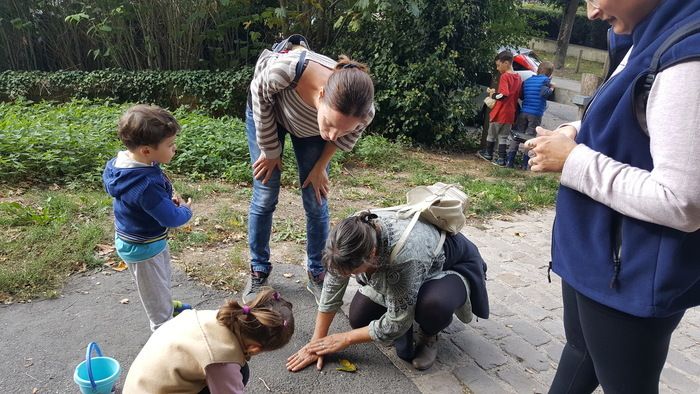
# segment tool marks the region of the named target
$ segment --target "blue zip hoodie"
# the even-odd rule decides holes
[[[581,294],[610,307],[639,317],[666,317],[700,304],[700,231],[689,233],[625,216],[577,191],[561,185],[558,194],[552,246],[552,269]],[[680,27],[700,19],[700,1],[665,0],[633,31],[631,44],[629,39],[610,40],[613,45],[634,46],[625,68],[603,84],[596,94],[584,117],[577,141],[620,162],[649,171],[654,167],[648,138],[634,116],[635,83],[646,75],[652,56],[664,41]],[[685,60],[696,59],[700,56],[700,34],[695,34],[674,45],[662,57],[662,70]],[[611,53],[621,53],[620,47],[611,47]],[[679,160],[694,160],[697,158],[679,158]],[[686,130],[691,134],[698,130]]]
[[[115,167],[116,157],[107,163],[103,173],[103,181],[106,191],[114,198],[113,203],[116,233],[121,240],[134,244],[144,244],[166,239],[168,228],[182,226],[191,218],[192,212],[188,207],[175,205],[172,200],[173,189],[171,184],[158,165],[125,168]]]

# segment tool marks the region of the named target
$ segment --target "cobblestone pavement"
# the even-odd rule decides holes
[[[547,278],[553,210],[544,210],[491,221],[478,227],[467,226],[463,231],[479,248],[488,265],[488,288],[491,306],[491,318],[487,320],[480,319],[465,325],[455,319],[441,336],[438,362],[431,370],[421,373],[396,357],[392,348],[381,349],[424,393],[546,393],[555,372],[564,341],[560,279],[552,272],[550,284]],[[662,375],[660,388],[662,393],[700,393],[700,310],[689,310],[672,338],[670,353]],[[352,295],[347,293],[348,301]]]

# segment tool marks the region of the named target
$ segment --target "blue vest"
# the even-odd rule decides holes
[[[522,112],[525,113],[537,116],[543,116],[546,108],[546,97],[542,97],[542,88],[550,83],[550,78],[543,74],[539,74],[531,77],[524,81],[522,87],[522,94],[523,98],[522,107]]]
[[[552,269],[580,293],[604,305],[639,317],[665,317],[700,304],[700,231],[688,233],[625,216],[575,190],[561,186],[558,193],[552,245]],[[577,141],[620,162],[646,170],[653,170],[649,139],[642,130],[634,115],[634,87],[637,80],[645,75],[653,55],[666,38],[679,27],[700,19],[700,0],[664,0],[632,33],[633,49],[625,69],[605,82],[598,91],[582,122]],[[674,45],[662,58],[662,69],[687,59],[696,58],[700,55],[700,34],[695,34]],[[614,258],[617,244],[621,245],[620,264],[615,264]],[[630,40],[616,40],[628,45]],[[686,132],[698,133],[697,129]],[[611,48],[612,53],[620,48]]]

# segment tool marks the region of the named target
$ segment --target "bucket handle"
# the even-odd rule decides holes
[[[96,388],[96,384],[92,373],[91,364],[91,359],[92,359],[91,355],[93,350],[97,351],[96,352],[98,357],[103,357],[102,352],[100,348],[96,342],[92,342],[87,346],[86,357],[86,362],[89,380],[94,391]]]

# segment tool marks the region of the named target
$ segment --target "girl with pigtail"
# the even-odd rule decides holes
[[[261,290],[250,304],[241,304],[234,300],[227,301],[219,310],[186,310],[154,332],[131,365],[124,386],[124,394],[207,393],[243,393],[249,376],[247,361],[253,356],[265,351],[272,351],[283,347],[288,343],[294,331],[294,320],[291,303],[283,299],[277,291],[267,287]]]

